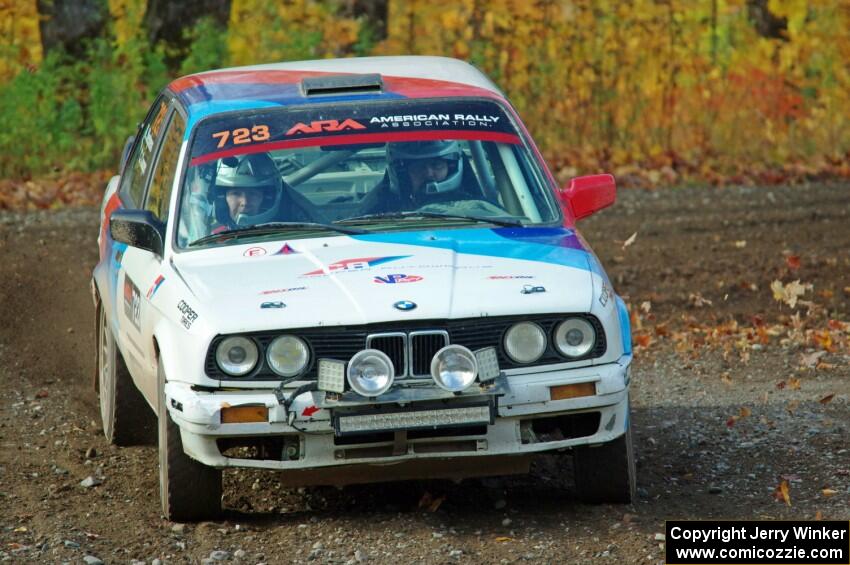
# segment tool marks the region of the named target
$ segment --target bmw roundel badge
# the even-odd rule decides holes
[[[393,305],[397,310],[404,311],[410,311],[416,308],[417,304],[411,301],[407,300],[402,300],[397,302]]]

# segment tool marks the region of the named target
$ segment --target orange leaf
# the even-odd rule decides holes
[[[637,345],[644,348],[648,347],[651,344],[652,340],[651,336],[647,334],[638,334],[634,336],[634,340]]]
[[[499,543],[504,543],[513,541],[513,538],[507,537],[505,536],[495,537],[495,541]]]
[[[751,410],[747,407],[745,406],[740,408],[739,413],[739,418],[745,418],[751,416]]]
[[[791,390],[799,390],[801,386],[801,380],[798,378],[790,377],[788,383],[790,391]]]
[[[790,493],[790,489],[788,481],[783,478],[780,483],[776,488],[774,492],[774,498],[778,501],[784,501],[787,506],[791,507]]]
[[[796,255],[790,255],[785,258],[787,266],[791,270],[796,270],[800,268],[801,262],[800,257]]]
[[[832,393],[825,396],[819,400],[820,403],[825,405],[832,401],[836,393]]]
[[[814,520],[819,521],[820,521],[823,519],[823,515],[821,511],[819,510],[818,510],[815,515]]]
[[[828,498],[838,493],[834,490],[829,488],[823,488],[822,491],[823,496]]]

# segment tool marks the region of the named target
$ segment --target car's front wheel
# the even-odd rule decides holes
[[[630,423],[624,434],[611,442],[595,447],[577,447],[573,453],[577,495],[581,500],[591,503],[629,503],[634,500],[636,489],[636,474]]]
[[[160,359],[158,369],[158,428],[159,476],[162,512],[166,519],[179,522],[188,522],[215,519],[221,512],[222,482],[222,474],[220,470],[204,465],[191,458],[184,452],[179,428],[170,416],[165,403],[165,373]]]
[[[148,444],[152,443],[154,438],[153,413],[134,383],[116,343],[108,322],[104,307],[100,305],[98,309],[98,386],[100,410],[104,433],[108,442],[121,446]]]

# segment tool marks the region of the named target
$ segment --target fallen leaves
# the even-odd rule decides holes
[[[789,255],[785,257],[786,264],[789,269],[793,271],[798,270],[801,265],[801,260],[799,256],[795,255]]]
[[[799,297],[805,294],[805,292],[813,290],[813,284],[801,284],[799,279],[784,285],[780,280],[775,280],[771,283],[770,287],[773,293],[773,297],[775,300],[786,304],[792,308],[796,307]]]
[[[835,396],[835,393],[832,393],[820,398],[818,402],[823,405],[825,405],[831,402]]]
[[[442,495],[435,498],[430,492],[426,491],[419,500],[418,508],[427,510],[429,512],[433,513],[437,511],[446,498],[446,495]]]
[[[99,204],[102,197],[104,188],[110,176],[109,171],[100,171],[95,173],[64,172],[46,177],[28,180],[0,180],[0,210],[8,209],[21,211],[28,210],[60,208],[64,206],[88,206]]]
[[[696,308],[701,308],[712,305],[712,301],[705,298],[699,293],[690,293],[688,297],[688,301],[690,305]]]
[[[622,246],[623,251],[624,250],[635,242],[637,236],[637,232],[634,232],[630,237],[625,240]]]
[[[822,492],[823,496],[827,498],[834,496],[837,492],[837,491],[830,488],[823,488],[821,492]]]
[[[776,488],[773,495],[777,501],[784,501],[788,507],[792,506],[790,496],[790,487],[787,479],[782,478],[779,484]]]

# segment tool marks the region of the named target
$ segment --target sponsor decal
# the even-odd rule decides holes
[[[147,299],[151,300],[165,279],[162,275],[159,275],[147,292],[146,297]]]
[[[603,283],[600,294],[599,300],[600,304],[604,307],[607,303],[611,296],[611,291],[605,283]]]
[[[286,307],[286,304],[280,301],[271,301],[267,302],[263,302],[260,306],[261,309],[281,309]]]
[[[138,288],[129,277],[125,275],[124,280],[123,294],[124,302],[124,311],[126,316],[139,331],[140,329],[141,305],[140,292]]]
[[[502,280],[523,279],[532,279],[536,277],[529,275],[494,275],[487,278],[494,280]]]
[[[286,243],[279,251],[274,254],[277,255],[285,255],[298,254],[299,252],[294,249],[287,243]]]
[[[385,276],[374,276],[374,282],[377,283],[389,284],[404,283],[409,283],[421,281],[423,277],[415,275],[395,274],[389,274]]]
[[[194,322],[198,317],[197,313],[182,299],[178,304],[178,310],[183,314],[181,321],[182,325],[189,330]]]
[[[308,125],[303,123],[298,123],[287,131],[286,135],[289,136],[297,134],[306,134],[326,132],[336,132],[350,130],[361,130],[366,129],[366,126],[350,118],[342,121],[332,119],[313,121]]]
[[[528,285],[524,285],[521,291],[522,294],[526,294],[545,293],[546,291],[545,287],[541,286]]]
[[[455,128],[459,127],[485,129],[493,127],[500,120],[501,116],[486,114],[440,113],[373,116],[369,121],[370,127],[389,128],[434,127]]]
[[[349,271],[358,271],[363,270],[385,263],[410,257],[410,254],[405,256],[368,257],[360,258],[348,259],[329,264],[325,269],[320,269],[305,273],[300,276],[310,276]]]
[[[305,417],[310,417],[314,414],[320,410],[320,408],[314,405],[310,405],[312,406],[307,407],[306,406],[302,412],[302,416]]]
[[[251,257],[264,256],[267,252],[265,248],[259,247],[252,247],[244,251],[243,256],[247,257]]]
[[[417,308],[417,304],[411,301],[407,300],[402,300],[394,303],[393,307],[401,311],[409,311],[413,310]]]
[[[259,292],[260,295],[265,295],[281,293],[304,290],[308,287],[305,286],[301,286],[299,287],[284,288],[267,290]]]

